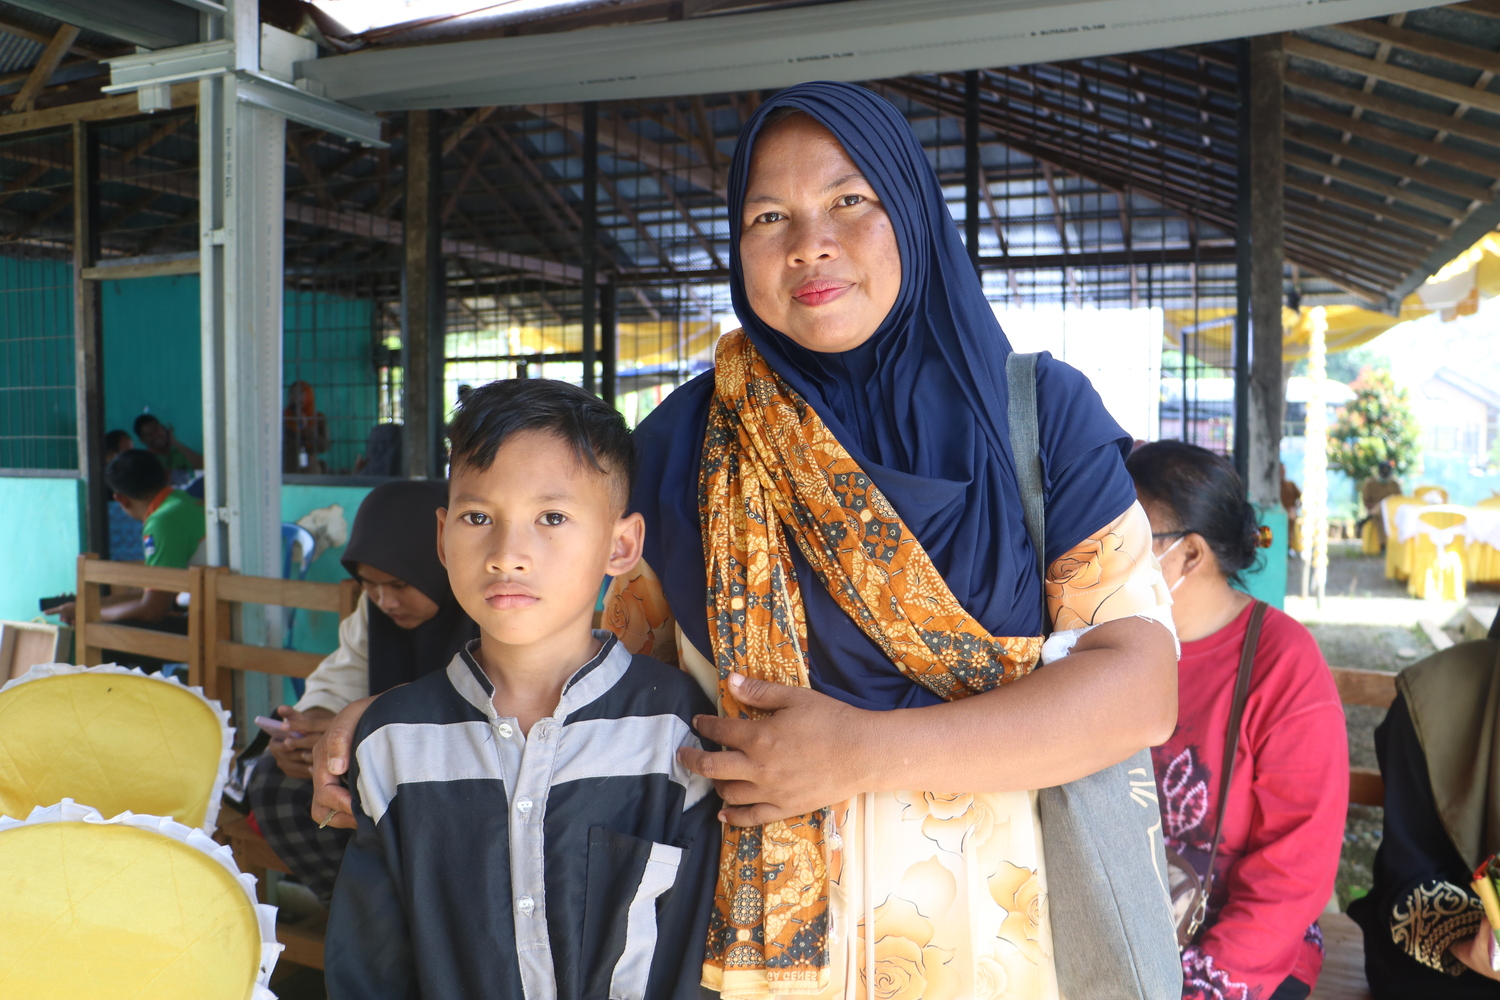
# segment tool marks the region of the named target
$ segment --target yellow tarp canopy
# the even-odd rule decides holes
[[[1490,233],[1455,258],[1404,299],[1398,316],[1353,306],[1339,305],[1324,307],[1328,324],[1326,340],[1328,354],[1356,348],[1403,322],[1438,313],[1445,322],[1477,312],[1481,301],[1500,295],[1500,233]],[[1232,356],[1235,310],[1231,308],[1165,310],[1164,332],[1168,345],[1181,350],[1184,336],[1192,337],[1189,350],[1209,364],[1216,353],[1227,363]],[[1293,361],[1307,356],[1310,306],[1297,312],[1283,308],[1283,361]]]

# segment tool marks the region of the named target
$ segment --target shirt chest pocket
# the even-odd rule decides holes
[[[596,826],[590,829],[588,851],[584,919],[582,996],[590,1000],[644,1000],[658,939],[657,918],[658,902],[675,885],[684,848],[657,843]]]

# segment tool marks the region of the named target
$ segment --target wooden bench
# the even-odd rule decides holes
[[[188,665],[188,684],[202,685],[204,601],[204,568],[171,569],[140,564],[102,560],[90,553],[78,556],[77,567],[78,576],[75,608],[76,658],[82,666],[96,666],[103,663],[104,650],[114,650]],[[187,634],[182,635],[101,620],[103,585],[124,586],[189,594]]]
[[[1362,669],[1333,667],[1332,671],[1343,704],[1389,708],[1396,696],[1395,674]],[[1350,768],[1350,803],[1366,806],[1383,806],[1383,780],[1378,770],[1370,768]]]
[[[326,656],[322,654],[254,645],[233,639],[233,606],[247,604],[337,613],[341,621],[355,610],[359,597],[358,585],[351,579],[334,584],[237,575],[223,568],[211,568],[204,573],[204,693],[223,702],[233,702],[233,676],[235,671],[255,671],[279,676],[306,679]],[[289,869],[242,815],[225,808],[220,821],[219,839],[229,844],[241,869],[255,875],[260,899],[266,902],[267,870],[291,874]],[[285,947],[282,959],[315,968],[323,969],[323,931],[278,923],[277,938]]]

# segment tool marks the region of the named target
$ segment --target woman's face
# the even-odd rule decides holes
[[[751,162],[743,213],[740,252],[749,304],[760,319],[806,349],[828,353],[851,350],[870,338],[892,308],[901,285],[901,261],[890,219],[871,186],[831,132],[806,114],[796,114],[763,130],[757,138]]]
[[[356,563],[358,578],[368,599],[403,629],[413,629],[433,618],[439,610],[439,606],[417,588],[368,564]]]

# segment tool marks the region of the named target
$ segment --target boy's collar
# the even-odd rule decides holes
[[[564,685],[561,698],[551,717],[561,721],[577,710],[599,698],[618,682],[631,662],[631,654],[620,644],[617,635],[606,630],[594,630],[592,635],[601,642],[601,648],[592,658],[572,673]],[[475,657],[480,640],[474,639],[457,653],[447,669],[450,681],[463,697],[492,720],[500,717],[493,704],[494,687]]]

